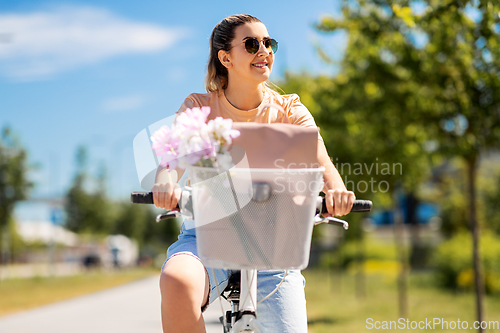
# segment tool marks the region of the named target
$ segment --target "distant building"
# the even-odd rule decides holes
[[[70,231],[59,225],[56,225],[48,221],[24,221],[15,225],[18,233],[23,240],[28,243],[38,242],[37,243],[49,244],[52,242],[70,247],[78,246],[78,235],[75,233]]]

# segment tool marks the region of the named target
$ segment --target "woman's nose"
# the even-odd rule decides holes
[[[266,49],[265,42],[267,41],[263,40],[259,42],[259,49],[258,54],[260,55],[261,53],[265,55],[266,56],[272,53],[272,52],[269,51],[267,47]]]

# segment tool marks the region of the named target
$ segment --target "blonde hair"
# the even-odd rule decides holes
[[[231,43],[234,39],[236,26],[237,27],[247,23],[259,22],[262,23],[259,19],[247,14],[239,14],[227,17],[217,24],[213,30],[210,39],[210,53],[207,68],[207,73],[205,83],[207,92],[223,90],[227,88],[228,76],[227,68],[223,66],[218,57],[219,50],[229,51],[231,47]]]

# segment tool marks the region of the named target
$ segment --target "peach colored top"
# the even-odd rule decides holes
[[[209,93],[193,93],[188,96],[180,107],[178,112],[181,112],[188,108],[208,106],[212,109],[207,121],[218,117],[222,117],[227,119],[231,119],[236,122],[247,122],[254,121],[259,111],[259,107],[251,110],[240,110],[231,105],[223,92],[213,92]],[[288,118],[289,123],[307,127],[312,127],[317,128],[315,121],[308,109],[300,102],[299,96],[295,94],[287,95],[281,95],[270,89],[265,89],[264,98],[261,105],[270,104],[277,104],[283,107]],[[284,122],[282,113],[274,108],[267,108],[259,118],[259,122],[280,123]],[[318,139],[323,140],[320,135],[318,129]]]

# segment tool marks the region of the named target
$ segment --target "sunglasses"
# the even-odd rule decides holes
[[[229,49],[230,50],[234,47],[244,43],[246,51],[251,54],[255,54],[259,51],[260,47],[260,41],[256,38],[249,38],[245,40],[245,41],[234,46]],[[263,42],[266,49],[271,53],[276,53],[278,49],[278,42],[274,39],[265,39],[261,41]]]

